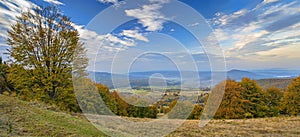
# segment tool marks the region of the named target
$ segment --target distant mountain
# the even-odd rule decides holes
[[[118,85],[120,89],[120,87],[128,87],[128,81],[131,87],[145,87],[149,86],[149,79],[152,78],[159,80],[165,80],[168,86],[179,86],[183,84],[199,85],[199,80],[201,87],[209,87],[211,81],[211,77],[212,73],[209,71],[203,71],[199,72],[187,71],[147,71],[145,72],[132,72],[128,74],[113,74],[105,72],[89,72],[89,77],[93,80],[99,83],[105,84],[111,88],[116,88],[115,85]],[[234,69],[226,72],[227,78],[239,81],[244,77],[246,77],[257,80],[264,79],[271,79],[286,78],[288,79],[296,77],[300,74],[299,70],[282,70],[277,69],[265,70],[240,70]],[[217,72],[213,73],[219,78],[218,79],[214,79],[214,83],[211,84],[215,85],[223,80],[221,76],[222,72]],[[164,77],[152,77],[156,74],[159,74]],[[265,85],[270,85],[265,83],[269,83],[261,81]],[[199,88],[198,86],[194,88]],[[272,81],[276,82],[273,79]]]
[[[155,74],[159,74],[165,77],[165,78],[172,79],[172,78],[175,79],[180,78],[180,74],[181,75],[179,71],[147,71],[145,72],[133,72],[129,73],[130,77],[136,78],[140,77],[141,78],[147,78]]]
[[[294,78],[299,76],[300,74],[300,70],[293,70],[275,69],[268,69],[264,70],[250,70],[246,71],[240,70],[232,70],[227,72],[228,77],[235,80],[239,80],[243,77],[247,77],[253,79],[261,79],[278,78]]]
[[[227,77],[230,79],[236,80],[240,80],[244,77],[246,77],[252,79],[259,79],[266,78],[266,76],[264,75],[253,72],[240,70],[234,70],[236,69],[232,70],[231,70],[227,72]]]
[[[102,84],[106,85],[110,88],[118,88],[131,86],[132,87],[145,87],[149,86],[149,81],[150,77],[154,74],[160,74],[164,76],[167,86],[176,86],[181,85],[180,80],[180,75],[176,75],[178,74],[175,72],[164,72],[166,73],[160,72],[156,72],[152,71],[154,72],[137,72],[126,74],[115,74],[104,72],[88,72],[89,76],[92,80]],[[158,78],[152,77],[154,81],[157,79],[156,81],[160,80],[162,79]],[[128,80],[129,82],[130,85],[128,85]]]
[[[265,77],[270,78],[294,78],[299,76],[300,74],[300,70],[293,70],[277,69],[268,69],[264,70],[254,70],[250,71],[253,72],[257,74],[263,74]]]
[[[118,74],[114,74],[106,72],[90,72],[92,71],[88,72],[88,77],[94,81],[98,83],[100,83],[104,85],[106,85],[110,88],[113,88],[113,84],[112,80],[113,82],[112,78],[117,79],[117,81],[125,80],[127,77],[126,75]]]

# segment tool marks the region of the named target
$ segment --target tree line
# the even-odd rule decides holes
[[[300,115],[300,76],[292,80],[287,87],[283,89],[275,87],[269,87],[265,89],[258,85],[256,81],[248,78],[244,78],[239,82],[229,79],[222,82],[216,85],[212,90],[225,90],[221,103],[214,116],[212,116],[216,119],[232,119],[255,118],[272,117],[285,115],[290,116],[295,116]],[[204,104],[194,104],[194,110],[186,110],[187,106],[193,105],[189,102],[182,102],[178,104],[178,101],[174,100],[168,104],[168,108],[160,108],[163,113],[167,114],[169,118],[182,119],[180,118],[195,119],[199,119],[201,116],[207,100],[209,98],[209,94],[206,96]],[[172,113],[171,109],[172,110],[177,103],[178,105],[177,109],[176,113]],[[191,112],[187,118],[184,113],[180,113],[180,109],[182,112],[187,111]]]
[[[149,118],[156,118],[157,116],[158,111],[156,106],[155,105],[142,107],[137,106],[127,103],[127,102],[123,100],[125,99],[120,97],[118,92],[116,91],[110,91],[110,89],[106,86],[101,84],[97,84],[89,79],[85,78],[80,80],[85,84],[84,87],[87,87],[92,88],[96,86],[97,90],[82,90],[76,91],[78,102],[79,103],[81,108],[84,112],[85,113],[91,114],[110,115],[114,115],[130,117]],[[135,96],[130,99],[134,100],[138,100]]]
[[[225,90],[222,101],[214,117],[214,118],[219,119],[230,119],[253,118],[272,117],[281,115],[296,116],[300,114],[300,76],[291,81],[291,83],[287,86],[286,90],[280,89],[275,87],[271,87],[264,89],[257,84],[255,80],[252,80],[248,78],[244,78],[239,82],[230,79],[223,82],[215,86],[213,90],[220,88],[225,84]],[[197,113],[200,115],[202,113]]]

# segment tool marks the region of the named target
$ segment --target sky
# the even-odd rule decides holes
[[[4,54],[9,47],[6,43],[7,35],[7,31],[14,22],[21,12],[39,6],[58,6],[62,13],[69,17],[80,34],[80,40],[85,43],[87,51],[87,55],[90,60],[87,70],[123,73],[130,71],[175,70],[188,70],[193,71],[216,70],[220,71],[224,70],[239,69],[246,70],[269,69],[300,69],[299,61],[300,57],[300,2],[296,0],[177,0],[124,0],[120,1],[116,0],[1,0],[0,5],[0,54],[5,60],[9,56]]]

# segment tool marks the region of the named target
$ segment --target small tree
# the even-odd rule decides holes
[[[69,18],[61,14],[61,12],[55,7],[47,7],[45,8],[36,8],[31,11],[23,12],[20,17],[18,17],[16,24],[12,25],[11,30],[8,31],[9,36],[8,43],[11,47],[9,51],[10,55],[12,58],[11,62],[16,66],[16,69],[12,70],[14,73],[11,78],[20,94],[30,92],[36,92],[32,97],[36,99],[48,102],[54,102],[65,109],[71,109],[71,111],[77,111],[75,96],[73,92],[72,81],[72,73],[75,75],[83,75],[87,64],[87,59],[85,55],[85,50],[82,43],[79,42],[79,35],[77,30],[73,26]],[[81,61],[81,63],[77,63],[74,67],[74,61]],[[26,83],[17,82],[20,80]]]
[[[268,116],[278,116],[280,109],[280,102],[283,96],[283,92],[279,89],[275,87],[270,87],[266,89],[265,98],[266,96],[265,101],[266,99],[266,105],[269,107],[270,111],[268,114]]]
[[[192,102],[186,101],[173,101],[170,105],[170,112],[166,113],[168,114],[168,118],[171,119],[184,119],[191,118],[191,116],[190,116],[194,108],[194,104],[190,103]]]
[[[189,116],[188,119],[200,119],[201,117],[202,112],[203,110],[203,106],[202,106],[198,104],[196,105],[195,105],[193,110]]]
[[[292,81],[288,87],[286,93],[285,91],[284,96],[282,102],[282,107],[283,113],[290,115],[299,115],[300,113],[300,77],[297,78],[293,80]]]
[[[251,115],[254,117],[266,117],[269,110],[265,103],[265,97],[262,88],[257,84],[255,80],[252,80],[248,78],[243,78],[241,82],[239,82],[239,84],[243,89],[244,87],[244,92],[241,93],[244,99],[248,101],[249,101],[249,106],[246,106],[245,111],[248,112],[247,115]]]

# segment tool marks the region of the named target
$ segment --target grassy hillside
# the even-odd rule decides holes
[[[74,116],[60,112],[56,112],[52,110],[48,110],[50,107],[43,106],[36,103],[32,103],[21,101],[15,98],[0,95],[0,136],[76,136],[80,137],[83,136],[103,136],[103,134],[99,131],[85,119]]]
[[[51,107],[38,104],[21,101],[15,98],[0,95],[0,136],[57,136],[62,137],[69,136],[76,137],[105,136],[86,120],[77,116],[74,116],[60,112],[51,110]],[[187,120],[180,128],[173,132],[168,136],[172,137],[183,136],[279,136],[300,136],[300,117],[276,117],[274,118],[248,119],[236,120],[212,120],[208,125],[203,128],[198,128],[198,120]],[[136,119],[142,121],[149,120],[151,119]]]

